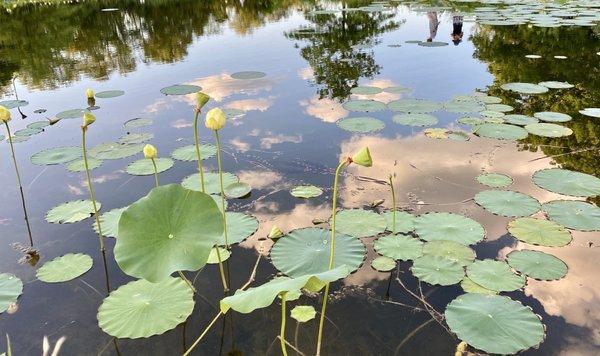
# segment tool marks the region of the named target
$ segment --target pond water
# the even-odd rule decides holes
[[[206,108],[222,107],[232,116],[220,133],[223,144],[223,169],[253,187],[250,197],[230,200],[228,210],[252,214],[259,222],[258,231],[234,248],[227,268],[234,289],[246,282],[262,246],[255,285],[263,284],[278,273],[269,260],[270,240],[260,243],[275,224],[285,232],[330,219],[333,174],[340,159],[368,145],[374,162],[371,168],[350,165],[341,176],[338,207],[383,211],[392,207],[387,177],[392,173],[399,207],[416,215],[432,212],[451,212],[467,216],[483,224],[487,238],[473,247],[479,259],[503,260],[512,250],[537,249],[562,259],[569,271],[561,280],[545,281],[528,278],[526,287],[503,294],[533,309],[545,326],[545,340],[524,354],[557,355],[591,355],[600,353],[600,284],[597,276],[598,232],[572,230],[573,241],[562,247],[536,246],[519,241],[506,231],[511,218],[492,214],[474,201],[475,194],[490,189],[475,180],[482,173],[502,173],[514,179],[508,189],[531,195],[541,203],[558,200],[587,200],[543,190],[531,180],[537,170],[556,167],[600,177],[600,120],[578,112],[600,106],[600,48],[597,3],[580,1],[541,9],[532,1],[506,8],[505,3],[404,2],[267,0],[257,1],[130,0],[0,7],[0,100],[25,100],[30,104],[13,109],[12,132],[67,110],[87,107],[85,90],[123,90],[124,96],[96,99],[96,122],[88,131],[89,147],[116,140],[128,133],[149,133],[162,158],[180,147],[193,144],[193,95],[163,95],[160,89],[176,84],[197,85],[212,98]],[[199,274],[188,272],[197,287],[195,310],[185,323],[161,335],[139,339],[114,339],[98,327],[97,311],[105,295],[105,273],[92,218],[73,224],[50,224],[45,219],[46,212],[63,202],[89,198],[83,172],[69,172],[65,165],[34,165],[29,157],[53,146],[81,146],[80,118],[61,120],[15,146],[32,233],[33,247],[39,254],[39,261],[25,259],[29,241],[8,142],[0,142],[0,207],[0,272],[12,273],[24,282],[23,294],[9,310],[0,314],[0,333],[9,334],[14,355],[40,355],[44,334],[53,342],[65,335],[64,355],[115,354],[182,354],[214,317],[222,292],[217,265],[208,265]],[[460,340],[432,317],[396,280],[398,275],[408,288],[418,294],[419,282],[411,273],[412,262],[399,262],[396,271],[381,273],[372,268],[374,237],[366,237],[366,262],[354,273],[334,285],[327,313],[323,351],[324,355],[445,355],[453,353]],[[276,302],[250,314],[228,313],[193,352],[198,355],[279,354],[280,305]],[[532,115],[548,111],[569,114],[573,120],[557,123],[572,130],[569,136],[552,138],[529,134],[518,140],[495,139],[457,120],[468,116],[502,123],[506,107],[482,107],[481,99],[512,106],[512,114]],[[154,177],[129,175],[125,168],[144,156],[140,153],[122,159],[105,161],[92,171],[95,190],[103,212],[131,205],[154,187]],[[36,278],[36,270],[46,262],[72,251],[91,255],[94,267],[82,276],[66,283],[43,283]],[[403,125],[388,107],[425,104],[404,99],[432,100],[419,110],[436,116],[439,140],[423,134],[428,127]],[[288,319],[288,340],[306,354],[314,354],[318,318],[303,324]],[[457,284],[445,287],[421,282],[424,297],[440,314],[464,290]],[[574,86],[533,95],[502,89],[504,83],[536,83],[548,81],[568,82]],[[116,239],[106,238],[109,283],[112,290],[134,279],[121,271],[112,252]],[[196,163],[176,160],[172,168],[160,174],[161,184],[178,183],[196,171]],[[306,200],[293,197],[289,190],[304,183],[323,187],[324,195]],[[382,111],[354,112],[352,100],[376,100]],[[380,120],[358,125],[364,132],[348,131],[343,119],[367,116]],[[133,118],[152,119],[152,125],[128,129],[122,124]],[[288,305],[321,305],[318,296],[305,295]],[[237,79],[231,74],[253,70],[266,74],[254,79]],[[213,136],[201,125],[201,141],[214,144]],[[215,157],[203,161],[208,172],[217,170]],[[588,202],[596,206],[599,200],[589,193]],[[362,11],[339,11],[369,5]],[[422,115],[403,119],[432,120]],[[598,213],[589,220],[598,227]],[[6,349],[6,341],[0,337],[0,350]],[[545,219],[538,207],[534,216]],[[355,94],[362,89],[374,94]]]

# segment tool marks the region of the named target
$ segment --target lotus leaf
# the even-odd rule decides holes
[[[508,217],[523,217],[532,215],[540,210],[540,203],[534,198],[519,192],[498,190],[487,190],[478,193],[474,198],[477,204],[478,204],[491,213]]]
[[[202,90],[202,88],[198,86],[192,85],[174,85],[172,86],[166,87],[160,90],[161,93],[165,95],[185,95],[195,93]]]
[[[419,127],[423,127],[435,125],[438,123],[438,119],[434,116],[429,114],[424,114],[413,113],[409,114],[394,115],[392,119],[395,123],[410,126]]]
[[[68,146],[64,147],[58,147],[45,150],[39,152],[35,154],[31,157],[31,162],[36,165],[53,165],[67,163],[75,160],[82,157],[82,151],[80,147]]]
[[[495,188],[500,188],[509,186],[513,183],[513,179],[509,176],[504,174],[494,173],[485,173],[480,175],[476,178],[478,182],[484,185]]]
[[[226,212],[227,218],[228,236],[227,240],[228,244],[235,244],[243,241],[255,233],[259,226],[258,220],[253,216],[248,214],[237,212]],[[225,240],[223,235],[219,241],[219,245],[225,245]]]
[[[415,221],[415,233],[422,239],[428,241],[434,241],[441,240],[452,241],[466,245],[474,244],[482,240],[485,235],[485,230],[477,221],[461,215],[451,213],[437,212],[420,215]]]
[[[506,124],[498,123],[485,123],[475,127],[473,130],[474,133],[480,136],[489,138],[505,140],[518,140],[526,138],[528,136],[528,132],[524,129],[518,126]]]
[[[197,155],[195,145],[189,145],[187,146],[181,147],[174,150],[171,154],[172,158],[183,161],[197,161]],[[208,159],[212,157],[216,154],[216,146],[209,144],[201,144],[200,147],[201,159],[204,160]]]
[[[392,270],[396,267],[396,262],[394,259],[384,256],[379,256],[377,257],[371,261],[371,267],[376,270],[380,272],[388,272]]]
[[[54,283],[70,281],[82,275],[91,269],[93,262],[92,258],[85,254],[78,253],[76,254],[70,253],[56,258],[51,261],[47,262],[37,270],[37,278],[42,281],[48,283]]]
[[[549,122],[567,122],[572,120],[571,116],[563,113],[546,111],[544,112],[538,112],[534,113],[534,117],[542,121]]]
[[[305,305],[298,305],[291,310],[291,317],[297,321],[303,323],[301,322],[306,322],[311,320],[315,318],[316,314],[314,307]]]
[[[564,262],[558,258],[552,255],[543,252],[530,250],[518,250],[512,252],[507,255],[507,263],[513,268],[529,277],[540,280],[557,280],[562,278],[567,274],[568,268]]]
[[[381,120],[375,118],[369,117],[352,117],[350,118],[345,118],[338,121],[337,124],[339,127],[347,131],[354,132],[364,133],[380,131],[386,126]]]
[[[208,194],[220,194],[220,182],[219,173],[215,172],[205,172],[204,174],[205,192]],[[185,178],[182,183],[182,186],[188,189],[196,191],[201,191],[200,180],[199,174],[195,173]],[[238,178],[234,174],[227,172],[223,172],[223,183],[224,187],[234,183],[238,183]]]
[[[2,313],[8,309],[12,303],[16,303],[17,299],[22,293],[23,288],[23,284],[21,280],[15,276],[11,274],[7,273],[0,273],[0,313]]]
[[[600,231],[600,209],[598,206],[584,202],[578,201],[552,201],[543,205],[542,210],[547,214],[550,219],[567,228],[582,231]]]
[[[350,111],[363,112],[368,112],[381,111],[386,109],[385,103],[379,101],[371,100],[351,100],[344,103],[343,106],[346,110]]]
[[[258,71],[240,71],[242,72],[238,72],[231,74],[231,77],[235,79],[244,80],[259,79],[265,77],[266,75],[265,73]]]
[[[439,240],[437,241],[431,241],[424,244],[422,250],[423,255],[428,256],[437,256],[449,259],[460,264],[462,266],[467,266],[475,260],[475,251],[465,245],[452,241]]]
[[[587,174],[574,171],[556,168],[551,169],[545,169],[535,172],[533,176],[533,180],[535,184],[542,188],[556,193],[579,197],[591,197],[600,195],[600,178]]]
[[[467,276],[474,282],[485,288],[496,291],[513,291],[521,288],[525,286],[525,277],[517,274],[512,271],[509,265],[505,262],[488,259],[484,260],[479,260],[467,266]]]
[[[70,201],[55,207],[48,211],[46,215],[46,220],[50,223],[55,223],[62,224],[78,222],[93,216],[94,212],[93,205],[91,200],[77,200],[73,201]],[[101,207],[101,202],[96,201],[96,205],[99,211]]]
[[[99,218],[102,229],[103,235],[107,237],[118,238],[118,229],[119,221],[123,212],[128,208],[126,207],[121,208],[113,209],[105,213],[101,214]],[[96,222],[93,223],[93,228],[96,233],[99,233],[98,227]]]
[[[374,244],[374,249],[381,255],[397,260],[413,260],[422,256],[423,243],[419,240],[412,237],[397,235],[387,235],[376,240]]]
[[[414,221],[416,218],[415,216],[409,213],[401,211],[396,211],[396,233],[400,232],[401,233],[406,233],[410,232],[414,230]],[[388,211],[383,214],[384,218],[385,217],[387,225],[387,230],[392,232],[393,226],[393,215],[392,211]]]
[[[316,186],[312,185],[301,185],[303,186],[298,186],[294,188],[290,191],[291,195],[298,198],[302,198],[307,199],[315,197],[322,195],[323,191],[322,189]]]
[[[534,124],[530,124],[525,126],[525,130],[530,133],[538,136],[547,137],[552,137],[550,138],[559,137],[570,136],[573,132],[571,129],[563,126],[551,123],[536,123]]]
[[[336,217],[336,231],[341,233],[360,238],[374,236],[384,232],[387,226],[386,219],[382,216],[374,212],[360,209],[351,209],[347,210],[342,210],[337,213]]]
[[[411,269],[414,276],[420,280],[433,285],[452,285],[460,282],[463,278],[465,274],[463,266],[456,262],[443,257],[427,255],[424,255],[415,260]]]

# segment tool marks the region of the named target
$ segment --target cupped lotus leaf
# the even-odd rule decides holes
[[[125,92],[121,90],[109,90],[105,91],[102,91],[95,94],[95,97],[98,98],[104,99],[109,98],[113,98],[121,96],[125,94]]]
[[[523,217],[532,215],[540,210],[540,204],[535,198],[519,192],[499,190],[486,190],[475,195],[474,199],[476,203],[491,213],[507,217]]]
[[[347,266],[341,265],[331,270],[327,270],[320,273],[306,273],[293,278],[285,277],[278,277],[260,286],[250,288],[244,291],[240,290],[236,291],[234,295],[226,297],[220,301],[220,308],[221,312],[226,313],[231,309],[244,314],[250,313],[257,309],[264,308],[272,304],[276,297],[284,293],[296,292],[304,288],[317,292],[328,283],[344,278],[351,273],[351,269]]]
[[[444,103],[444,109],[449,112],[454,113],[472,113],[479,112],[485,110],[485,106],[481,102],[477,101],[455,100]]]
[[[533,313],[531,309],[505,296],[495,295],[487,295],[476,293],[468,293],[458,297],[448,304],[445,311],[446,322],[450,328],[459,338],[475,348],[492,354],[513,354],[539,345],[544,339],[545,330],[538,316]]]
[[[302,198],[307,199],[317,197],[323,194],[323,190],[320,188],[316,186],[312,185],[302,185],[300,186],[294,187],[290,192],[291,195],[298,198]]]
[[[245,197],[246,196],[250,193],[252,189],[250,185],[246,183],[238,182],[229,185],[224,188],[225,192],[225,196],[228,198],[232,198],[232,199]]]
[[[561,194],[579,197],[591,197],[600,195],[600,178],[588,174],[564,169],[554,168],[550,169],[545,169],[535,172],[533,176],[533,182],[538,186],[549,191]]]
[[[567,82],[553,81],[545,81],[543,82],[538,83],[538,85],[544,86],[551,89],[567,89],[572,88],[575,86]]]
[[[460,284],[461,288],[467,293],[473,293],[484,294],[489,295],[498,294],[499,292],[487,289],[474,282],[470,279],[468,277],[464,277]]]
[[[80,147],[68,146],[63,147],[58,147],[45,150],[39,152],[35,154],[31,157],[31,162],[36,165],[53,165],[67,163],[75,160],[82,157],[82,150]]]
[[[30,103],[24,100],[6,100],[4,101],[0,101],[0,106],[2,106],[10,110],[16,108],[26,106]]]
[[[161,89],[160,92],[165,95],[185,95],[195,93],[202,90],[202,88],[198,86],[194,85],[174,85],[172,86],[166,87]]]
[[[208,194],[220,194],[220,180],[218,172],[205,172],[204,174],[205,192]],[[182,186],[188,189],[196,191],[201,191],[200,178],[198,172],[185,178],[182,182]],[[234,183],[238,183],[238,178],[234,174],[227,172],[223,172],[223,183],[224,187]]]
[[[211,251],[208,258],[207,263],[208,264],[218,264],[219,262],[219,257],[220,255],[221,262],[226,261],[231,256],[231,252],[230,251],[226,249],[221,247],[214,247]],[[219,254],[217,254],[217,248],[218,248]]]
[[[145,338],[163,333],[174,328],[185,321],[192,312],[194,308],[193,292],[183,279],[170,277],[162,281],[155,283],[142,279],[128,283],[111,292],[104,300],[99,308],[97,317],[100,328],[109,335],[119,338]]]
[[[485,122],[483,119],[475,117],[462,117],[464,118],[460,118],[458,121],[460,124],[473,126],[478,125],[485,123]]]
[[[50,223],[65,224],[78,222],[93,216],[94,212],[93,204],[91,200],[76,200],[64,203],[53,208],[47,212],[45,218]],[[101,207],[101,202],[96,201],[96,205],[99,211]]]
[[[118,236],[118,229],[119,221],[123,212],[128,208],[126,207],[121,208],[113,209],[105,213],[101,214],[99,218],[102,230],[103,236],[115,238],[119,237]],[[96,233],[99,233],[98,226],[94,220],[93,228]]]
[[[171,157],[177,160],[186,161],[197,161],[197,155],[195,145],[190,145],[182,147],[176,149],[171,153]],[[200,144],[200,155],[202,160],[208,159],[212,157],[216,154],[216,146],[209,144]]]
[[[92,147],[89,151],[89,155],[95,158],[103,160],[109,160],[120,159],[135,155],[143,151],[144,144],[134,144],[128,145],[120,144],[116,142],[108,142]]]
[[[585,116],[596,118],[600,118],[600,108],[586,108],[584,109],[579,111],[579,113]]]
[[[70,281],[82,275],[91,269],[93,262],[92,258],[88,255],[79,253],[75,254],[69,253],[51,260],[38,269],[36,274],[38,279],[47,283],[56,283]]]
[[[370,117],[351,117],[349,118],[345,118],[338,121],[337,124],[339,127],[347,131],[363,133],[374,132],[382,130],[385,126],[384,122],[378,119]]]
[[[515,82],[516,83],[511,83],[505,84],[501,86],[502,89],[512,91],[523,94],[542,94],[548,92],[548,88],[544,86],[536,84]]]
[[[228,232],[227,240],[228,244],[235,244],[243,241],[255,233],[260,225],[258,221],[253,215],[237,212],[226,212]],[[225,245],[225,240],[223,235],[218,242],[221,245]],[[218,205],[220,206],[220,201]]]
[[[427,100],[417,99],[400,99],[395,101],[388,103],[388,108],[393,111],[403,112],[408,113],[431,113],[439,110],[443,108],[443,105],[440,103]]]
[[[416,127],[423,127],[436,125],[438,123],[438,119],[434,116],[429,114],[409,113],[411,114],[406,114],[394,115],[392,119],[394,122],[403,125],[411,126]]]
[[[573,132],[571,129],[561,125],[550,123],[537,123],[533,124],[525,125],[525,130],[531,134],[543,137],[548,137],[552,138],[569,136],[573,134]]]
[[[479,183],[490,187],[497,188],[507,187],[513,183],[513,179],[509,176],[504,174],[494,173],[486,173],[479,175],[476,179]]]
[[[424,135],[430,138],[439,139],[446,139],[448,138],[451,131],[447,129],[439,128],[428,128],[423,131]]]
[[[524,276],[519,275],[512,271],[510,267],[506,262],[487,259],[485,260],[478,260],[467,266],[467,276],[474,282],[488,289],[501,292],[504,291],[512,291],[520,289],[525,286],[526,280]]]
[[[528,132],[521,127],[513,125],[498,123],[485,123],[474,127],[473,132],[479,136],[496,139],[505,140],[518,140],[526,138],[528,136]]]
[[[414,230],[414,222],[416,218],[415,216],[407,212],[401,211],[395,211],[396,219],[396,233],[400,232],[401,233],[406,233],[410,232]],[[393,232],[393,211],[386,211],[383,215],[386,220],[387,226],[387,230]]]
[[[350,111],[363,112],[369,112],[382,111],[386,109],[386,104],[382,102],[373,100],[351,100],[344,103],[343,106],[346,110]]]
[[[63,111],[56,114],[55,117],[59,119],[76,119],[83,118],[83,117],[85,113],[89,113],[89,110],[85,109],[72,109],[64,111]]]
[[[524,126],[532,124],[538,123],[538,119],[537,118],[519,114],[508,114],[510,115],[505,115],[503,118],[506,123],[515,125]]]
[[[396,262],[394,259],[384,256],[379,256],[377,257],[371,261],[371,267],[376,270],[380,272],[388,272],[392,270],[396,267]]]
[[[154,168],[153,161],[149,159],[144,158],[134,162],[127,166],[126,171],[128,174],[140,176],[152,175],[155,173]],[[157,172],[160,173],[165,171],[173,167],[174,163],[173,159],[167,158],[157,158],[153,160],[157,164],[156,165]]]
[[[382,92],[382,89],[377,87],[369,86],[359,86],[351,89],[350,91],[352,94],[363,95],[371,95],[378,94]]]
[[[504,104],[487,104],[485,110],[490,111],[500,112],[504,113],[513,111],[514,109],[512,106]]]
[[[549,122],[567,122],[572,120],[571,116],[563,113],[555,112],[545,111],[543,112],[538,112],[534,113],[534,117],[542,121]]]
[[[460,282],[464,278],[465,272],[463,266],[456,262],[443,257],[427,255],[423,255],[415,260],[411,269],[412,272],[415,277],[424,282],[434,285],[452,285]]]
[[[231,74],[231,77],[235,79],[244,80],[258,79],[262,78],[266,76],[266,73],[258,71],[240,71],[242,72],[238,72]]]
[[[378,235],[386,230],[387,224],[386,219],[382,216],[372,211],[357,209],[340,210],[336,216],[336,231],[341,233],[360,238]],[[330,224],[332,223],[330,219]]]
[[[395,260],[405,260],[403,261],[418,259],[422,254],[423,242],[415,238],[401,235],[387,235],[376,240],[374,244],[374,248],[377,253]]]
[[[422,240],[431,241],[443,240],[452,241],[466,245],[474,244],[482,240],[485,236],[485,230],[477,221],[461,215],[451,213],[439,212],[434,212],[421,215],[415,219],[415,232]]]
[[[0,313],[2,313],[8,309],[12,304],[16,302],[18,298],[22,293],[23,288],[23,284],[21,280],[12,274],[6,273],[0,273]]]
[[[462,266],[467,266],[475,260],[475,251],[465,245],[452,241],[438,240],[440,241],[431,241],[424,244],[422,250],[424,256],[437,256],[449,259],[460,264]]]
[[[117,142],[123,145],[138,144],[151,140],[154,136],[152,133],[129,133],[119,138]]]
[[[124,127],[128,129],[132,129],[144,127],[149,126],[153,124],[153,120],[152,119],[144,118],[135,118],[129,120],[124,123]]]
[[[316,314],[316,312],[313,306],[305,305],[298,305],[291,310],[291,317],[294,319],[298,322],[306,322],[311,320],[315,318]]]
[[[40,133],[44,131],[43,129],[39,128],[26,128],[14,132],[14,135],[17,136],[32,136]]]
[[[508,223],[508,230],[511,235],[523,242],[535,245],[554,247],[564,246],[570,243],[572,239],[571,233],[562,226],[552,221],[525,217],[527,218],[519,218]]]
[[[552,201],[543,205],[542,210],[547,214],[550,219],[567,228],[582,231],[600,231],[600,208],[595,205],[580,201]]]
[[[149,194],[131,205],[123,212],[119,221],[117,241],[114,248],[115,259],[122,270],[128,275],[154,282],[167,279],[173,272],[185,270],[196,271],[205,265],[211,250],[223,233],[222,215],[213,199],[208,195],[186,189],[176,184],[170,184],[152,189]]]
[[[557,280],[562,278],[567,274],[568,268],[566,264],[560,259],[552,255],[540,251],[528,250],[518,250],[512,252],[507,255],[507,261],[509,265],[517,271],[529,277],[540,280]]]
[[[273,265],[281,272],[291,277],[296,277],[308,274],[312,274],[321,273],[328,270],[329,266],[331,231],[319,228],[304,228],[291,231],[289,234],[277,240],[271,250],[270,254]],[[357,238],[343,234],[337,232],[336,236],[334,260],[334,267],[338,267],[343,265],[352,272],[358,269],[362,263],[365,255],[365,247]]]
[[[73,172],[75,173],[80,172],[84,172],[85,170],[85,162],[82,157],[73,161],[67,165],[67,169],[69,172]],[[88,167],[90,170],[95,169],[101,166],[104,161],[101,161],[103,160],[92,157],[88,157]]]

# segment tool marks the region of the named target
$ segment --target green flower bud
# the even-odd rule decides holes
[[[352,162],[365,167],[371,167],[372,165],[372,159],[368,147],[365,147],[361,149],[351,158]]]
[[[150,144],[146,144],[143,149],[143,151],[145,158],[150,159],[156,159],[158,155],[158,151],[157,150],[154,146]]]
[[[273,226],[268,236],[268,238],[273,239],[271,240],[276,240],[280,238],[284,235],[282,231],[279,227],[275,226]]]
[[[202,109],[210,99],[210,97],[206,94],[201,92],[197,92],[196,95],[196,104],[198,109]]]
[[[216,131],[221,129],[225,126],[226,122],[226,116],[224,112],[219,108],[213,108],[206,114],[205,125],[208,128]]]
[[[11,119],[11,114],[9,110],[5,107],[4,106],[0,106],[0,121],[4,123],[6,123],[10,121]]]

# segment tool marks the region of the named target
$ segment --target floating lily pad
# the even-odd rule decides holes
[[[304,228],[293,230],[287,235],[279,239],[272,248],[270,254],[273,265],[281,272],[291,277],[296,277],[308,274],[313,274],[325,272],[329,269],[330,246],[331,232],[328,230],[317,228]],[[340,233],[336,234],[334,261],[334,267],[347,266],[350,272],[357,270],[362,263],[365,255],[365,247],[357,238]]]
[[[547,87],[551,89],[567,89],[572,88],[575,86],[567,82],[553,81],[544,81],[537,84],[539,85]]]
[[[0,313],[2,313],[8,309],[11,305],[17,301],[18,297],[22,294],[23,284],[21,280],[15,276],[11,274],[7,273],[0,273]]]
[[[220,194],[220,182],[219,173],[215,172],[205,172],[204,174],[205,192],[208,194]],[[196,191],[201,191],[201,189],[199,173],[195,173],[185,178],[182,183],[182,186],[188,189]],[[223,186],[225,187],[234,183],[238,183],[238,178],[234,174],[227,172],[223,172]]]
[[[95,94],[95,97],[98,98],[104,99],[108,98],[112,98],[121,96],[125,94],[125,92],[121,90],[110,90],[106,91],[102,91]]]
[[[374,132],[382,130],[385,126],[384,122],[378,119],[370,117],[352,117],[350,118],[345,118],[338,121],[337,124],[339,127],[347,131],[354,132],[366,133],[370,132]]]
[[[451,330],[462,340],[477,349],[494,354],[513,354],[539,345],[544,339],[544,327],[539,318],[531,310],[520,303],[504,296],[469,293],[458,297],[448,304],[445,313],[446,321]]]
[[[448,138],[451,131],[446,129],[438,128],[428,128],[423,131],[424,135],[430,138],[439,139],[446,139]]]
[[[144,118],[135,118],[125,122],[124,125],[125,128],[130,129],[139,128],[149,126],[153,124],[153,120],[152,119]]]
[[[165,95],[185,95],[195,93],[202,90],[202,88],[198,86],[192,85],[174,85],[172,86],[166,87],[160,90],[161,93]]]
[[[475,127],[473,130],[474,133],[480,136],[485,137],[496,139],[507,140],[518,140],[526,138],[528,136],[528,132],[524,129],[518,126],[506,124],[489,123],[485,123]]]
[[[579,111],[579,113],[581,113],[583,115],[596,118],[600,118],[600,108],[586,108],[584,109]]]
[[[460,124],[473,126],[483,124],[485,121],[483,119],[475,117],[462,117],[464,118],[460,118],[458,121]]]
[[[372,211],[357,209],[340,210],[336,216],[336,231],[341,233],[360,238],[378,235],[386,230],[387,224],[386,219],[382,216]]]
[[[231,255],[230,251],[224,248],[219,247],[214,247],[211,251],[208,258],[207,263],[208,264],[218,264],[219,262],[219,255],[220,257],[220,261],[222,262],[228,260]],[[218,248],[219,254],[217,254],[217,248]]]
[[[374,244],[374,249],[381,255],[397,260],[401,260],[405,261],[409,260],[413,260],[422,256],[422,249],[423,243],[419,240],[411,237],[400,235],[387,235],[376,240]]]
[[[234,244],[242,242],[256,232],[259,226],[258,220],[253,216],[248,214],[237,212],[227,212],[228,240],[228,244]],[[225,240],[223,235],[219,241],[219,245],[225,245]]]
[[[452,241],[438,240],[440,241],[432,241],[428,242],[423,245],[423,255],[430,256],[437,256],[449,259],[456,262],[462,266],[466,266],[475,260],[475,251],[465,245]]]
[[[474,244],[482,240],[485,235],[485,230],[477,221],[461,215],[450,213],[437,212],[420,215],[415,221],[415,232],[422,240],[431,241],[443,240],[452,241],[466,245]]]
[[[474,282],[485,288],[496,291],[512,291],[523,288],[526,282],[525,277],[517,274],[512,271],[509,265],[505,262],[488,259],[484,260],[478,260],[467,266],[467,276]]]
[[[27,125],[27,128],[34,129],[42,129],[49,126],[50,125],[49,121],[45,120],[46,121],[39,121],[31,123]]]
[[[91,200],[76,200],[64,203],[53,208],[46,213],[46,220],[50,223],[65,224],[78,222],[93,216],[94,212],[93,204]],[[99,211],[101,207],[101,202],[96,201],[96,205]]]
[[[14,136],[32,136],[40,133],[44,131],[43,129],[35,128],[26,128],[24,129],[18,130],[14,132]]]
[[[89,112],[88,110],[84,109],[72,109],[64,111],[63,111],[56,114],[55,117],[59,119],[76,119],[83,118],[83,117],[85,113]]]
[[[500,123],[504,122],[504,118],[503,120],[502,118],[507,115],[502,112],[490,110],[486,110],[479,112],[479,114],[484,117],[484,121],[491,123]],[[495,119],[496,120],[491,120],[491,119]]]
[[[431,113],[442,109],[443,105],[439,103],[427,100],[415,99],[401,99],[388,103],[389,110],[410,113]]]
[[[485,110],[490,111],[500,112],[504,113],[513,111],[514,109],[512,106],[504,104],[488,104],[485,109]]]
[[[449,112],[456,113],[472,113],[479,112],[485,110],[485,106],[481,102],[477,101],[456,100],[452,100],[444,104],[444,109]]]
[[[167,279],[173,272],[187,270],[196,271],[205,265],[211,250],[219,240],[223,232],[222,216],[213,199],[208,195],[186,189],[176,184],[169,184],[152,189],[149,194],[131,205],[122,213],[118,228],[118,238],[114,248],[114,256],[120,268],[128,275],[139,278],[143,278],[151,282],[156,282]]]
[[[467,293],[474,293],[490,295],[498,294],[498,292],[496,291],[490,290],[481,286],[473,281],[467,277],[464,277],[460,284],[462,289]]]
[[[131,282],[118,288],[105,298],[98,311],[98,324],[102,330],[113,337],[122,338],[144,338],[161,334],[174,328],[186,320],[192,312],[194,307],[193,292],[181,278],[168,278],[158,283],[152,283],[143,279]]]
[[[538,119],[536,118],[524,115],[516,114],[508,114],[510,115],[505,115],[503,118],[506,123],[516,125],[523,126],[538,123]]]
[[[439,256],[423,255],[414,261],[413,265],[411,268],[413,275],[420,280],[433,285],[452,285],[460,282],[463,278],[465,274],[463,266],[456,262]]]
[[[411,90],[410,89],[402,86],[391,86],[393,87],[388,87],[383,89],[384,92],[388,93],[397,94],[401,94]]]
[[[546,137],[559,137],[570,136],[573,132],[571,129],[563,126],[551,123],[537,123],[535,124],[530,124],[525,126],[525,130],[532,134],[539,136]]]
[[[477,176],[476,180],[480,183],[487,186],[495,188],[500,188],[509,186],[513,183],[513,179],[509,176],[504,174],[494,173],[485,173]]]
[[[303,323],[301,322],[306,322],[311,320],[315,318],[316,314],[316,312],[313,306],[303,305],[298,305],[291,310],[291,317],[297,321]]]
[[[534,113],[534,117],[542,121],[549,122],[566,122],[571,121],[572,117],[569,115],[563,113],[546,111],[544,112],[538,112]]]
[[[36,165],[53,165],[67,163],[75,160],[82,157],[82,150],[80,147],[68,146],[63,147],[58,147],[45,150],[39,152],[35,154],[31,157],[31,162]]]
[[[540,203],[534,198],[519,192],[499,190],[487,190],[478,193],[474,198],[477,204],[478,204],[491,213],[508,217],[523,217],[532,215],[540,210]]]
[[[396,211],[396,233],[400,232],[401,233],[407,233],[414,230],[414,221],[416,218],[415,216],[409,213],[401,211]],[[383,214],[384,218],[385,217],[387,225],[387,230],[393,232],[393,215],[392,211],[388,211]]]
[[[81,172],[85,171],[85,163],[83,158],[81,158],[71,162],[67,165],[67,169],[71,172]],[[103,161],[92,157],[88,157],[88,168],[91,170],[95,169],[101,166],[103,162]]]
[[[120,138],[119,138],[117,142],[123,145],[138,144],[151,140],[155,136],[151,133],[131,133],[125,135]]]
[[[444,47],[448,45],[448,43],[447,42],[433,41],[430,42],[422,41],[418,43],[419,46],[426,47]]]
[[[0,101],[0,106],[3,106],[8,109],[12,109],[29,105],[29,102],[24,100],[6,100],[4,101]]]
[[[548,216],[552,220],[570,229],[585,231],[600,231],[600,209],[598,206],[584,202],[578,201],[553,201],[543,205],[542,209]]]
[[[394,115],[392,119],[394,122],[399,124],[417,127],[423,127],[436,125],[438,123],[438,119],[434,116],[429,114],[403,114],[399,115]]]
[[[396,267],[396,262],[394,259],[384,256],[379,256],[372,260],[371,265],[372,268],[380,272],[388,272],[392,270]]]
[[[152,160],[144,158],[134,162],[127,166],[126,171],[128,174],[140,176],[153,175],[154,173],[154,166]],[[174,161],[169,158],[156,158],[155,161],[158,174],[169,169],[174,166]]]
[[[535,245],[554,247],[564,246],[570,243],[572,239],[571,233],[562,226],[552,221],[533,218],[520,218],[508,223],[508,230],[511,235],[523,242]]]
[[[558,258],[552,255],[543,252],[530,250],[518,250],[512,252],[507,255],[507,261],[510,266],[521,273],[525,274],[526,276],[540,280],[557,280],[562,278],[567,274],[568,268],[564,262]]]
[[[98,159],[105,160],[109,160],[120,159],[132,156],[139,153],[143,151],[144,144],[136,144],[126,145],[115,142],[108,142],[92,147],[89,151],[90,156]]]
[[[36,276],[40,280],[47,283],[54,283],[70,281],[82,275],[91,269],[93,262],[92,258],[88,255],[79,253],[76,254],[70,253],[56,258],[51,261],[47,262],[37,270]]]
[[[501,88],[505,90],[515,91],[515,92],[523,94],[540,94],[548,92],[548,88],[544,86],[530,83],[521,83],[518,82],[514,83],[510,83],[502,85]]]
[[[225,196],[228,198],[236,199],[237,198],[241,198],[246,196],[250,193],[252,189],[250,185],[246,183],[238,182],[229,185],[225,187]]]
[[[265,77],[266,75],[265,73],[258,71],[240,71],[242,72],[238,72],[231,74],[231,78],[242,80],[259,79]]]
[[[483,95],[475,95],[475,97],[477,100],[482,102],[486,104],[498,104],[502,102],[502,99],[498,97],[494,96],[490,96],[483,94],[485,93],[479,93]]]
[[[556,168],[551,169],[546,169],[535,172],[533,176],[534,183],[538,186],[549,191],[561,194],[579,197],[591,197],[600,195],[600,178],[587,174],[579,172]]]
[[[171,154],[172,158],[183,161],[197,161],[197,156],[196,149],[195,145],[190,145],[181,147],[174,150]],[[202,160],[208,159],[212,157],[216,154],[216,146],[209,144],[200,144],[200,155]]]
[[[103,236],[115,238],[119,237],[118,236],[118,229],[119,221],[123,212],[128,208],[124,207],[122,208],[113,209],[105,213],[101,214],[99,218],[102,229]],[[94,220],[93,228],[96,233],[99,233],[98,227],[96,222]]]
[[[352,94],[363,95],[373,95],[378,94],[382,92],[382,89],[377,87],[369,86],[359,86],[351,89],[350,91]]]
[[[371,100],[351,100],[344,103],[343,106],[346,110],[350,111],[365,112],[372,112],[385,110],[387,108],[385,103],[379,101]]]
[[[322,195],[323,191],[322,189],[316,186],[312,185],[301,185],[303,186],[298,186],[294,188],[290,191],[291,195],[298,198],[302,198],[307,199],[317,197],[321,195]]]

